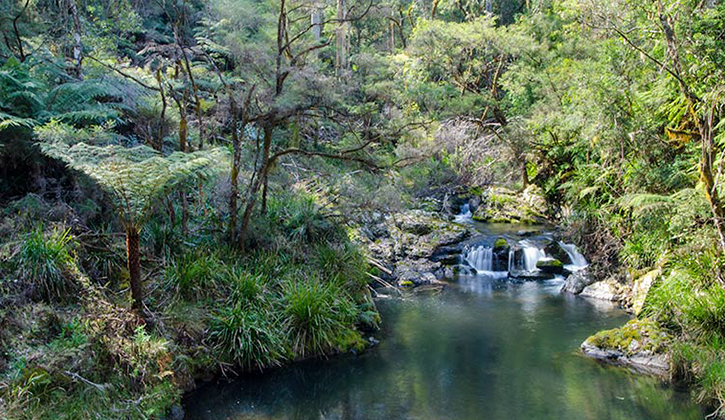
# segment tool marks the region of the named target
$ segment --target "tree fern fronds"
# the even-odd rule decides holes
[[[70,167],[86,174],[111,194],[123,224],[140,230],[150,216],[156,201],[186,179],[205,176],[212,172],[215,166],[214,162],[219,160],[225,152],[217,149],[192,153],[177,152],[165,157],[153,149],[146,146],[140,146],[129,148],[117,145],[96,146],[85,143],[69,144],[68,138],[63,135],[51,135],[52,130],[41,126],[35,132],[41,140],[40,147],[46,155],[63,161]],[[56,123],[60,128],[64,125]]]
[[[667,209],[676,204],[677,200],[671,196],[646,193],[636,193],[634,194],[629,194],[619,198],[617,202],[621,207],[632,210],[634,214],[639,215],[649,212],[660,210]]]
[[[12,115],[6,113],[0,112],[0,131],[10,128],[14,128],[21,127],[31,128],[37,124],[37,120],[30,118],[25,118],[19,117]]]

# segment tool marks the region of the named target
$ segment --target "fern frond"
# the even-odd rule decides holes
[[[30,118],[25,118],[19,117],[12,115],[6,113],[0,112],[0,131],[10,128],[14,128],[21,127],[31,128],[37,124],[37,120]]]
[[[140,146],[129,148],[117,145],[96,146],[85,143],[69,144],[73,137],[69,138],[65,135],[52,135],[48,127],[41,127],[35,131],[41,140],[40,148],[46,155],[63,161],[71,168],[86,174],[111,195],[124,225],[140,229],[150,216],[157,199],[163,196],[186,179],[208,176],[215,169],[215,162],[223,160],[227,153],[219,149],[190,153],[177,152],[165,157],[158,152],[146,146]],[[56,127],[67,130],[67,125],[55,122]],[[81,136],[92,137],[88,132]]]
[[[632,210],[635,215],[639,215],[650,212],[666,209],[676,204],[677,200],[671,196],[646,193],[636,193],[623,196],[618,199],[617,202],[621,207]]]

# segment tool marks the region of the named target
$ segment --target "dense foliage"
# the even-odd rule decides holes
[[[551,219],[563,225],[593,261],[595,275],[627,282],[655,269],[662,270],[639,317],[673,335],[674,374],[702,387],[701,399],[725,416],[725,371],[721,362],[725,334],[724,291],[725,213],[721,180],[725,134],[725,5],[718,1],[443,0],[321,1],[293,0],[185,1],[79,0],[47,1],[4,0],[0,2],[0,348],[0,418],[160,418],[198,376],[225,369],[261,369],[297,359],[365,347],[359,330],[378,321],[367,288],[367,259],[355,242],[355,228],[368,212],[393,212],[422,202],[421,198],[475,192],[494,184],[522,190],[534,183],[548,199]]]

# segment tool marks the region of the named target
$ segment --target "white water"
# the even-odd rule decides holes
[[[493,271],[493,248],[483,245],[478,246],[474,246],[467,248],[463,255],[466,262],[480,274],[491,276],[506,276],[509,271]]]
[[[537,270],[536,263],[541,259],[546,258],[545,252],[537,247],[533,246],[526,246],[524,249],[524,270],[531,272]]]
[[[565,250],[569,256],[573,264],[567,264],[565,267],[571,271],[577,271],[582,269],[588,266],[588,263],[584,256],[579,252],[574,244],[567,244],[560,240],[559,244],[561,248]]]
[[[481,274],[499,276],[515,270],[515,251],[513,246],[508,253],[507,271],[493,271],[494,260],[493,248],[485,245],[475,245],[466,248],[463,253],[463,259],[473,268]],[[520,245],[523,252],[523,266],[519,268],[529,272],[539,271],[535,264],[540,260],[546,258],[545,252],[536,246],[524,240]]]
[[[466,222],[472,220],[472,212],[470,211],[470,207],[468,203],[466,203],[461,207],[461,211],[460,214],[456,215],[454,220],[457,222],[461,223],[462,222]]]
[[[493,248],[482,246],[474,246],[468,249],[464,257],[470,266],[474,268],[478,271],[487,272],[492,272],[493,264]]]

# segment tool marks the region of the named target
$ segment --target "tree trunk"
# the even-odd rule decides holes
[[[267,203],[268,181],[268,174],[265,174],[264,177],[263,182],[262,199],[261,208],[261,212],[262,214],[266,214],[267,208]]]
[[[338,25],[336,37],[336,67],[338,71],[338,75],[342,73],[340,72],[347,67],[347,28],[348,26],[346,20],[346,0],[337,0],[337,11],[336,16],[338,21]]]
[[[81,34],[82,30],[76,0],[71,0],[69,3],[70,12],[73,20],[73,38],[74,42],[73,49],[73,57],[74,63],[73,72],[75,77],[80,80],[83,80],[82,67],[82,63],[83,57],[82,53],[83,47],[81,40]]]
[[[521,167],[522,186],[522,190],[524,190],[528,187],[530,182],[528,176],[527,167],[527,163],[525,159]]]
[[[324,9],[316,4],[311,13],[311,25],[313,26],[312,31],[313,37],[316,43],[320,43],[322,38],[323,25],[324,17]]]
[[[126,228],[126,241],[127,263],[127,267],[129,274],[129,278],[133,302],[133,308],[139,311],[143,311],[143,288],[141,280],[140,263],[140,255],[139,232],[135,226],[130,226]]]
[[[237,130],[238,119],[237,114],[236,103],[230,90],[229,95],[232,117],[232,134],[233,156],[231,175],[231,182],[230,213],[230,224],[229,229],[230,239],[232,243],[235,241],[235,234],[237,226],[237,215],[239,188],[239,177],[241,158],[241,144]]]
[[[240,246],[244,249],[244,242],[246,239],[246,234],[256,202],[257,194],[264,178],[266,178],[268,169],[271,146],[272,132],[274,128],[274,124],[271,122],[266,122],[264,126],[263,151],[262,164],[248,192],[245,209],[242,219],[239,238]]]
[[[167,103],[166,96],[164,91],[162,82],[161,69],[159,68],[156,73],[156,77],[162,101],[162,107],[159,124],[158,133],[158,139],[156,144],[155,149],[161,152],[163,147],[164,131],[164,126],[165,116],[167,108]]]
[[[699,123],[700,127],[702,154],[699,167],[700,171],[700,178],[704,185],[706,197],[710,205],[713,216],[714,224],[718,232],[721,251],[725,252],[725,214],[718,190],[714,175],[713,166],[717,154],[714,142],[714,117],[711,112],[709,117],[704,119]]]

